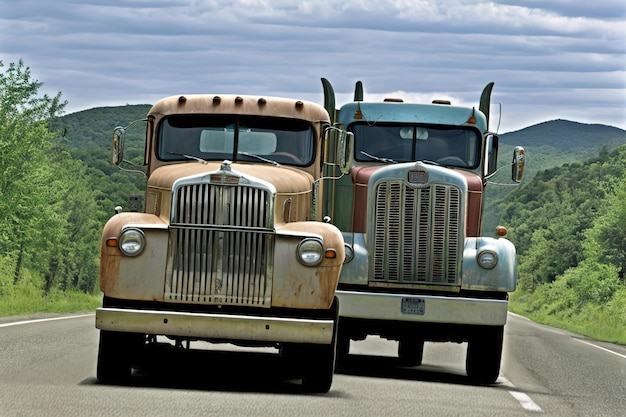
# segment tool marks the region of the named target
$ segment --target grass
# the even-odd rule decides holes
[[[587,303],[581,306],[555,308],[555,303],[548,303],[542,304],[537,302],[536,294],[528,293],[515,293],[511,298],[509,306],[510,311],[519,314],[539,323],[545,324],[562,329],[597,340],[626,345],[626,289],[622,289],[615,294],[609,302],[603,304]]]
[[[101,305],[102,297],[99,291],[89,294],[78,291],[62,291],[58,289],[53,289],[46,295],[43,290],[44,282],[39,274],[31,273],[28,269],[23,270],[16,284],[10,271],[15,270],[14,259],[0,256],[0,317],[21,317],[36,316],[44,314],[65,314],[89,312],[95,312],[95,309]]]
[[[20,293],[9,295],[0,295],[0,317],[23,316],[28,316],[46,313],[67,314],[71,313],[92,312],[101,305],[102,297],[100,294],[88,294],[77,292],[67,292],[55,291],[46,296],[27,293]]]

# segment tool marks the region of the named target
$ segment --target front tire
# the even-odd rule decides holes
[[[333,314],[333,334],[331,343],[328,345],[321,345],[311,344],[303,348],[303,352],[308,352],[300,359],[304,361],[304,367],[302,381],[303,388],[308,392],[315,393],[327,393],[330,389],[333,379],[336,363],[337,338],[338,332],[338,317],[339,309],[337,296],[334,301],[331,307]]]
[[[351,340],[347,335],[338,334],[337,338],[336,355],[336,367],[341,367],[345,366],[349,359],[349,353]]]
[[[401,365],[406,366],[419,366],[422,364],[423,356],[424,344],[424,340],[417,338],[403,338],[398,341],[398,355]]]
[[[144,341],[144,335],[140,334],[116,332],[101,330],[100,334],[97,364],[97,378],[101,383],[123,384],[129,382],[131,375],[133,362],[137,359],[139,351]]]
[[[499,375],[503,342],[504,329],[503,325],[498,327],[486,328],[478,331],[469,339],[467,348],[466,367],[467,374],[472,382],[483,385],[495,383]]]

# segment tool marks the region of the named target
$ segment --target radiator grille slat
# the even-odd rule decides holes
[[[274,238],[269,207],[270,191],[265,189],[238,185],[219,185],[202,183],[182,186],[175,193],[170,230],[170,251],[168,273],[165,290],[167,300],[188,303],[269,306],[271,299],[271,284]]]
[[[462,251],[461,192],[457,187],[445,184],[434,184],[424,188],[409,187],[404,181],[393,180],[381,183],[377,186],[374,206],[376,223],[374,228],[372,274],[372,281],[394,283],[412,283],[454,285],[460,282],[458,275],[459,255]]]

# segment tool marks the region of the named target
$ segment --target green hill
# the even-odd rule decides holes
[[[98,191],[98,204],[107,217],[98,220],[103,222],[114,213],[114,208],[119,205],[126,206],[130,195],[135,194],[142,195],[145,189],[145,176],[138,172],[128,172],[109,164],[110,149],[113,130],[116,126],[128,126],[131,122],[145,118],[152,105],[128,105],[124,106],[96,108],[70,114],[60,117],[53,127],[64,133],[60,140],[73,157],[83,161],[88,167],[88,173],[92,186]],[[124,158],[137,165],[124,164],[123,168],[131,170],[143,170],[145,123],[137,123],[128,129]]]
[[[554,120],[538,124],[516,131],[500,135],[501,150],[500,154],[507,162],[513,147],[518,145],[525,147],[527,158],[527,181],[533,178],[538,171],[569,163],[580,161],[597,156],[604,150],[611,150],[622,145],[626,144],[626,131],[615,127],[597,124],[586,124],[563,120]]]
[[[626,131],[615,127],[598,124],[586,124],[559,119],[541,123],[516,131],[507,133],[500,136],[501,142],[511,145],[519,145],[530,148],[548,146],[563,150],[588,150],[592,153],[600,147],[605,146],[611,149],[626,143]]]

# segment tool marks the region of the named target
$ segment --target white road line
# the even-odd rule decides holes
[[[606,348],[596,345],[592,343],[587,342],[583,340],[574,338],[574,340],[578,340],[577,341],[588,345],[596,348],[600,349],[609,353],[611,353],[620,357],[626,359],[626,355],[621,354]]]
[[[508,312],[508,314],[516,317],[522,319],[529,321],[534,324],[540,327],[544,330],[552,332],[560,335],[567,336],[567,334],[557,329],[553,329],[544,324],[538,323],[526,317],[510,312]]]
[[[499,384],[511,389],[507,391],[520,403],[520,404],[524,409],[528,411],[539,412],[543,412],[540,406],[535,403],[527,394],[515,390],[516,386],[512,383],[505,377],[501,374],[498,380]]]
[[[71,319],[87,317],[96,315],[93,313],[88,314],[57,317],[41,319],[30,320],[13,322],[2,324],[0,324],[0,328],[21,325],[29,324],[38,323],[57,320]]]
[[[540,406],[535,403],[527,394],[521,392],[515,391],[508,391],[521,405],[525,410],[535,412],[543,412]]]

